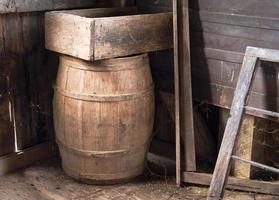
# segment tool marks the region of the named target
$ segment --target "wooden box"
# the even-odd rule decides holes
[[[137,15],[135,8],[99,8],[97,9],[89,9],[66,11],[56,11],[46,13],[45,20],[45,26],[46,38],[45,43],[47,49],[64,54],[90,61],[125,56],[141,53],[167,49],[172,48],[173,41],[172,38],[172,14],[170,13],[149,14]]]

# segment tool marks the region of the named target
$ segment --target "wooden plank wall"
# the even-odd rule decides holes
[[[111,6],[111,1],[71,0],[50,0],[41,1],[27,0],[21,0],[17,1],[5,1],[7,4],[0,3],[0,102],[0,156],[15,152],[15,132],[17,137],[18,150],[25,149],[46,141],[52,140],[54,136],[52,113],[52,96],[53,94],[52,85],[55,79],[58,65],[58,58],[56,54],[45,50],[44,39],[44,12],[30,12],[33,11],[40,11],[44,10],[73,8],[104,6]]]
[[[191,13],[190,11],[191,35],[193,94],[195,99],[226,108],[230,107],[233,96],[233,92],[237,81],[246,46],[253,46],[266,48],[279,49],[279,44],[278,40],[279,34],[279,2],[275,0],[260,1],[262,0],[249,0],[245,1],[239,0],[190,0]],[[278,76],[279,70],[274,64],[267,62],[263,62],[259,66],[255,80],[252,89],[253,92],[250,97],[250,106],[254,106],[279,112],[279,81]],[[171,10],[171,0],[144,0],[136,2],[141,12],[158,12]],[[165,78],[171,83],[171,78],[169,74],[168,77],[162,77],[164,85],[168,85]],[[155,72],[156,75],[163,72]],[[155,57],[155,59],[160,59],[160,57]]]

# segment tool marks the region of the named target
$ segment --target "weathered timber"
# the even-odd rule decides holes
[[[96,9],[69,11],[62,11],[50,12],[46,14],[46,48],[53,51],[69,55],[86,60],[97,60],[116,57],[131,55],[135,54],[172,48],[172,17],[171,13],[152,14],[140,15],[130,15],[136,13],[135,8],[111,8],[107,9]]]
[[[184,140],[184,159],[186,163],[185,166],[186,171],[196,171],[196,166],[195,143],[194,129],[193,114],[192,91],[191,69],[190,46],[189,23],[189,8],[188,1],[180,0],[178,4],[178,20],[179,54],[180,76],[180,82],[181,86],[180,90],[181,94],[181,133],[185,139]]]
[[[228,15],[233,14],[245,15],[253,17],[255,16],[268,17],[278,18],[279,16],[278,9],[279,5],[277,1],[275,0],[268,0],[264,2],[260,0],[248,0],[243,3],[243,1],[239,0],[232,1],[228,0],[217,0],[213,1],[203,0],[196,0],[198,1],[193,1],[192,6],[192,10],[206,11],[223,13],[227,13]]]
[[[6,75],[0,69],[0,122],[1,120],[0,127],[0,156],[8,154],[14,152],[15,146],[13,123],[14,121],[12,112],[13,112],[12,108],[10,95],[9,92],[9,77]]]
[[[181,133],[180,118],[181,114],[180,109],[180,79],[179,58],[179,45],[178,24],[178,0],[173,0],[173,28],[174,58],[174,70],[175,100],[175,135],[176,141],[175,139],[176,149],[176,182],[179,187],[181,183],[181,139],[180,141]]]
[[[56,145],[55,142],[51,141],[52,142],[47,142],[40,144],[34,146],[18,152],[9,154],[5,156],[0,157],[0,176],[14,171],[24,167],[26,167],[36,162],[58,155],[58,150]]]
[[[269,166],[253,161],[244,159],[240,157],[233,155],[232,158],[233,159],[237,161],[238,161],[248,164],[252,166],[254,166],[258,168],[263,169],[263,170],[268,171],[279,174],[279,169]]]
[[[277,182],[268,182],[264,181],[250,180],[239,178],[229,177],[228,180],[228,184],[227,182],[226,188],[236,190],[259,193],[268,194],[279,195],[279,183]],[[212,178],[211,174],[200,173],[190,172],[184,172],[183,177],[183,181],[189,183],[201,185],[210,185],[210,182]]]
[[[85,8],[93,6],[97,5],[96,4],[97,0],[62,0],[45,0],[41,1],[33,0],[18,0],[14,1],[8,0],[2,0],[0,4],[0,12],[1,14],[5,13],[9,13],[30,12],[36,11],[55,10],[60,9],[81,8]]]

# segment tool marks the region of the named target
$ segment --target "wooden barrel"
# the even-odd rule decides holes
[[[121,182],[129,180],[142,174],[145,166],[148,148],[150,143],[154,119],[154,96],[152,76],[151,75],[148,55],[145,54],[136,56],[112,59],[94,62],[89,62],[63,55],[60,58],[60,65],[55,89],[54,104],[54,120],[56,135],[56,140],[59,146],[64,170],[72,177],[88,183],[109,183]]]

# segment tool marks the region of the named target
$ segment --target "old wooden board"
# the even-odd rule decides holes
[[[1,50],[1,65],[6,72],[6,75],[9,81],[9,89],[11,101],[12,118],[14,119],[15,131],[16,129],[17,145],[18,149],[23,149],[47,140],[53,137],[52,128],[52,108],[51,104],[52,94],[52,81],[55,75],[55,58],[51,60],[45,59],[46,52],[43,48],[43,14],[37,13],[22,13],[20,14],[16,14],[0,15],[1,33],[2,37],[3,47]],[[53,63],[53,67],[42,70],[44,66],[48,65],[52,66]],[[14,141],[13,136],[8,139]]]
[[[7,75],[1,74],[2,69],[1,71],[0,69],[0,122],[1,120],[0,127],[0,156],[8,154],[14,152],[15,145],[13,125],[14,120],[13,120],[11,101],[9,93],[9,80]]]
[[[135,13],[135,8],[111,8],[109,9],[97,9],[70,11],[51,12],[46,14],[46,48],[53,51],[69,55],[86,60],[97,60],[116,57],[131,55],[139,53],[148,52],[172,48],[172,14],[170,13],[151,14],[141,15],[130,15]]]
[[[181,129],[182,127],[181,133],[185,139],[184,140],[184,149],[185,171],[196,171],[196,164],[195,143],[194,130],[193,113],[192,94],[191,71],[190,48],[189,23],[189,12],[188,1],[178,1],[178,16],[179,50],[179,55],[180,75],[180,79],[181,89],[180,87],[181,95]]]
[[[277,182],[269,182],[253,180],[242,179],[240,178],[229,177],[228,180],[228,184],[227,182],[226,188],[236,190],[246,191],[251,192],[267,194],[279,195],[279,183]],[[212,178],[211,174],[200,173],[190,172],[185,172],[183,175],[183,181],[189,183],[201,185],[210,185],[210,182]]]
[[[174,41],[173,39],[174,45],[174,75],[175,95],[174,99],[175,107],[174,119],[175,121],[175,135],[176,141],[175,139],[176,149],[176,182],[179,187],[181,183],[181,143],[180,136],[181,138],[180,117],[180,80],[179,71],[180,73],[179,66],[179,48],[178,27],[178,2],[177,0],[173,0],[173,35]]]
[[[77,8],[84,8],[94,6],[96,5],[96,0],[45,0],[41,1],[33,0],[18,0],[14,1],[8,0],[2,0],[0,4],[0,13],[11,13],[28,12],[37,11],[54,10],[58,9]]]
[[[14,171],[27,166],[36,162],[39,161],[49,158],[58,154],[58,151],[55,143],[53,142],[46,142],[41,144],[31,147],[33,148],[28,148],[23,151],[20,151],[16,153],[12,153],[5,156],[0,157],[0,176]]]

